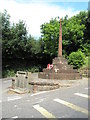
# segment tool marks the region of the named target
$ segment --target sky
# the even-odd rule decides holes
[[[23,20],[26,24],[28,33],[32,35],[31,36],[35,37],[37,40],[41,35],[40,30],[40,26],[44,23],[49,22],[51,18],[54,18],[59,16],[61,18],[67,15],[69,16],[67,17],[72,17],[72,16],[77,14],[81,11],[89,9],[88,8],[88,0],[1,0],[0,3],[0,12],[3,12],[4,9],[6,9],[8,13],[11,17],[10,18],[11,23],[17,23],[20,21],[18,20]]]

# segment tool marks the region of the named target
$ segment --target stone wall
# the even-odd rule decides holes
[[[87,67],[80,69],[80,73],[81,73],[83,77],[87,77],[90,78],[90,69]]]
[[[39,82],[31,81],[29,84],[30,93],[31,92],[44,91],[53,90],[54,89],[58,89],[60,87],[59,84],[55,83],[51,83],[45,82],[41,81],[43,82],[37,81]]]

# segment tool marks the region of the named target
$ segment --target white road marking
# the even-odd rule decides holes
[[[0,99],[0,104],[2,102]]]
[[[45,98],[38,100],[33,104],[38,104],[44,101],[44,99],[47,99]]]
[[[3,83],[8,83],[10,81],[2,81],[2,83],[5,82]]]
[[[39,99],[41,100],[37,101],[37,103],[43,102],[45,100],[43,99]]]
[[[13,97],[8,97],[7,101],[12,101],[17,100],[22,98],[23,97],[15,96]]]
[[[37,95],[42,94],[50,91],[41,91],[43,92],[40,92],[30,95],[33,96]]]
[[[15,117],[10,117],[13,118],[18,118],[18,116],[13,116]]]
[[[49,119],[49,118],[52,119],[50,118],[55,118],[55,120],[57,120],[57,118],[45,109],[38,104],[36,105],[34,105],[33,108],[40,112],[42,115]]]
[[[14,105],[14,107],[17,107],[17,105]]]
[[[63,100],[59,99],[54,99],[54,101],[64,105],[70,108],[76,110],[74,111],[78,111],[81,112],[90,116],[90,111],[87,110],[83,108],[73,104]]]
[[[79,96],[90,99],[90,96],[89,96],[85,94],[78,93],[74,93],[75,95]]]
[[[90,90],[90,87],[86,88],[84,89]]]
[[[40,102],[44,101],[44,99],[40,99]]]
[[[31,96],[33,96],[45,93],[49,93],[50,92],[60,90],[58,89],[52,89],[54,90],[47,91],[43,91],[32,94]]]

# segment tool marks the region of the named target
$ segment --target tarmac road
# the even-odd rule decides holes
[[[5,81],[2,82],[3,89],[2,90],[2,102],[0,99],[0,104],[2,104],[2,118],[88,118],[88,113],[89,113],[90,116],[90,111],[88,112],[88,101],[90,98],[90,96],[88,96],[88,92],[90,88],[88,88],[88,80],[89,79],[85,78],[82,80],[78,80],[78,82],[76,82],[76,84],[69,86],[71,87],[66,87],[55,90],[49,91],[46,92],[46,91],[41,92],[32,94],[25,94],[21,95],[17,94],[13,94],[7,93],[8,89],[11,85],[11,80]]]

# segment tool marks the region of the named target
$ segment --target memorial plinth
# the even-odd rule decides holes
[[[54,57],[52,64],[53,64],[53,68],[49,69],[45,68],[47,69],[43,69],[43,72],[40,72],[38,75],[39,78],[46,79],[57,79],[60,80],[58,79],[63,80],[70,80],[81,79],[82,77],[80,73],[79,73],[77,69],[72,69],[74,68],[70,65],[68,65],[68,63],[66,59],[62,57],[56,57],[55,59]]]

